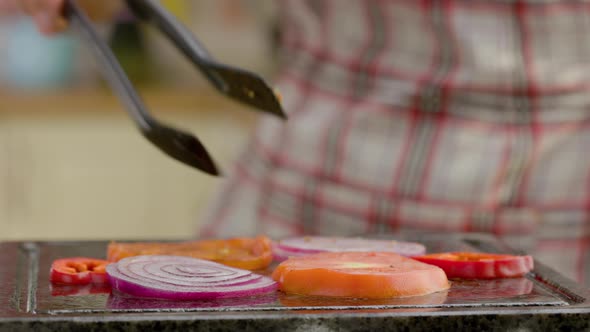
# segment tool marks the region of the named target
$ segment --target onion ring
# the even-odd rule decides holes
[[[183,256],[144,255],[125,258],[116,263],[108,265],[106,269],[112,288],[120,292],[140,297],[180,300],[197,300],[252,296],[277,290],[277,285],[272,279],[244,270],[230,267],[214,262]]]
[[[419,243],[390,240],[373,239],[356,237],[334,237],[312,236],[303,236],[283,239],[273,244],[273,258],[278,261],[282,261],[290,257],[295,257],[325,252],[390,252],[409,257],[423,255],[426,251],[425,246]]]

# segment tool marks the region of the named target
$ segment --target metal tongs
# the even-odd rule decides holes
[[[82,33],[91,45],[107,81],[125,105],[128,112],[144,136],[151,142],[171,157],[183,163],[213,175],[221,174],[212,158],[204,146],[194,135],[161,123],[152,116],[109,47],[100,37],[87,16],[74,0],[67,0],[65,7],[65,14],[73,26]],[[222,94],[251,106],[255,109],[286,118],[276,94],[260,76],[244,70],[216,62],[189,30],[155,0],[126,0],[127,4],[136,16],[155,25],[205,76],[212,85]]]

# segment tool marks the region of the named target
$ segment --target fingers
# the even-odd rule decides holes
[[[22,10],[32,16],[39,29],[42,33],[47,35],[54,34],[63,30],[67,27],[67,22],[61,14],[64,2],[64,0],[20,0],[19,3]]]
[[[67,20],[62,16],[62,12],[65,0],[16,0],[23,11],[32,16],[40,31],[44,34],[50,35],[62,31],[67,27]],[[79,6],[88,14],[90,18],[96,21],[107,20],[112,19],[123,7],[123,2],[119,0],[77,0]]]

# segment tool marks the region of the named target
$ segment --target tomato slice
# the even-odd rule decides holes
[[[55,260],[52,264],[50,272],[50,281],[54,283],[76,285],[84,285],[92,283],[100,284],[103,283],[108,283],[108,278],[105,269],[110,262],[105,260],[83,257],[74,257]]]
[[[448,253],[438,253],[413,257],[413,259],[442,268],[449,278],[464,278],[485,279],[515,277],[520,277],[532,270],[534,265],[532,257],[528,255],[524,256],[470,252],[452,252]]]
[[[174,243],[147,242],[139,243],[118,243],[114,242],[110,243],[107,249],[107,256],[109,261],[116,262],[123,258],[141,255],[169,255],[186,256],[214,261],[226,265],[238,268],[253,270],[263,269],[270,265],[272,259],[271,240],[267,237],[263,236],[259,236],[254,238],[239,238],[193,241],[188,242]]]
[[[421,295],[428,294],[448,289],[449,283],[445,274],[440,268],[413,260],[394,253],[384,252],[329,252],[291,258],[279,264],[272,274],[273,279],[279,283],[279,289],[289,294],[340,297],[348,297],[374,299]]]

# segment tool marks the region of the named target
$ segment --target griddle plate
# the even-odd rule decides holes
[[[244,299],[231,299],[211,301],[167,301],[127,297],[120,294],[94,294],[70,296],[55,296],[51,293],[57,289],[48,282],[50,263],[57,258],[77,256],[104,257],[106,249],[107,242],[66,242],[54,243],[18,243],[15,290],[11,302],[12,310],[24,314],[47,314],[51,315],[107,313],[170,312],[210,312],[312,310],[373,310],[396,309],[416,309],[422,311],[435,311],[455,308],[524,307],[566,306],[586,301],[587,300],[552,282],[537,270],[523,278],[491,280],[453,280],[451,290],[425,296],[383,300],[338,299],[290,296],[279,293]],[[484,241],[478,238],[424,236],[417,239],[426,245],[430,251],[456,251],[461,250],[506,252],[506,248],[493,241]],[[544,272],[547,268],[540,267]]]

